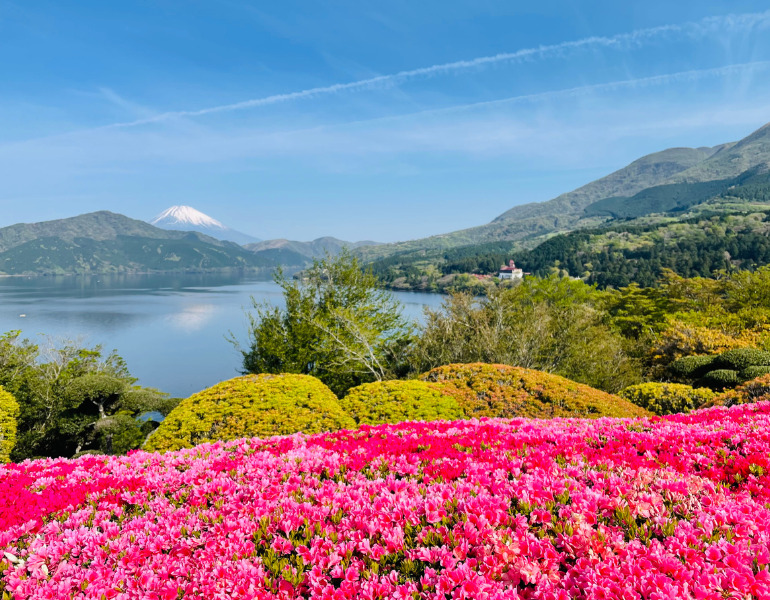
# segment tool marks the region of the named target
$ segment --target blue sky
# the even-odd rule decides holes
[[[674,146],[704,146],[739,139],[770,120],[770,7],[767,1],[635,2],[599,1],[328,1],[166,0],[82,1],[0,0],[0,226],[65,217],[104,208],[146,220],[173,204],[188,204],[240,230],[262,238],[310,239],[327,234],[346,239],[405,240],[485,223],[516,204],[546,200],[612,171],[645,154]]]

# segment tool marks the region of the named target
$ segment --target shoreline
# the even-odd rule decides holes
[[[222,267],[224,268],[206,269],[185,269],[163,270],[138,270],[116,271],[91,271],[76,273],[28,273],[12,274],[0,273],[0,278],[28,278],[61,277],[97,276],[116,275],[162,275],[183,274],[187,275],[198,274],[209,274],[234,272],[245,273],[265,273],[273,271],[279,267]]]

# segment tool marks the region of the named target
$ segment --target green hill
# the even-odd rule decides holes
[[[721,270],[752,269],[770,263],[770,174],[760,165],[734,178],[706,182],[668,184],[649,188],[631,197],[609,198],[589,205],[585,211],[612,217],[597,227],[584,228],[546,238],[533,248],[523,248],[514,241],[498,241],[446,249],[404,252],[372,263],[373,270],[382,280],[400,288],[421,287],[428,273],[437,273],[445,287],[456,287],[450,276],[463,273],[494,274],[502,263],[512,258],[526,271],[541,276],[557,271],[606,287],[619,287],[634,282],[646,286],[655,285],[664,269],[670,269],[685,277],[710,276]]]
[[[0,229],[0,274],[64,274],[155,271],[195,271],[231,268],[259,268],[276,266],[276,262],[266,257],[257,256],[234,243],[220,241],[199,233],[162,230],[144,222],[106,211],[101,211],[65,219],[29,224],[18,224]]]
[[[770,123],[738,142],[728,143],[710,148],[673,148],[645,156],[602,178],[546,202],[525,204],[511,208],[488,224],[427,238],[360,249],[359,253],[366,259],[375,260],[419,251],[437,253],[462,246],[509,241],[517,249],[533,248],[553,235],[584,228],[595,228],[610,220],[638,217],[640,212],[627,208],[642,198],[646,206],[642,211],[645,215],[656,210],[683,210],[717,195],[735,179],[747,172],[760,173],[770,168]],[[687,197],[685,202],[677,200],[681,195]],[[623,210],[618,206],[624,202],[628,206]]]

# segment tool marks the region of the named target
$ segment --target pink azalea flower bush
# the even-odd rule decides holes
[[[610,599],[768,599],[770,590],[770,402],[726,408],[718,407],[685,415],[629,420],[493,420],[385,425],[335,433],[209,444],[164,455],[136,452],[126,457],[85,457],[75,460],[45,460],[0,466],[0,597],[23,599],[320,599]]]

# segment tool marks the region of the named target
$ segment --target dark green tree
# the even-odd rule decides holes
[[[41,348],[26,339],[20,339],[20,331],[11,331],[0,337],[0,384],[15,396],[19,404],[17,441],[11,456],[14,461],[37,457],[73,456],[83,452],[119,454],[140,446],[156,425],[160,415],[168,414],[178,401],[154,389],[136,386],[122,358],[113,352],[105,357],[100,347],[88,349],[71,342]]]

